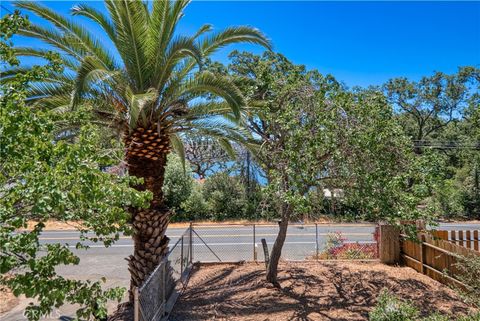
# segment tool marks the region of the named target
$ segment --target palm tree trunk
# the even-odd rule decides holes
[[[126,159],[129,175],[144,179],[143,183],[134,187],[141,191],[149,190],[153,195],[149,208],[145,209],[130,208],[133,230],[134,253],[127,258],[128,266],[131,276],[129,299],[133,303],[133,289],[142,285],[145,280],[155,268],[168,251],[169,238],[165,234],[168,225],[171,212],[165,204],[162,190],[166,163],[169,150],[169,140],[167,135],[159,135],[154,124],[150,129],[138,128],[133,132],[125,134]]]

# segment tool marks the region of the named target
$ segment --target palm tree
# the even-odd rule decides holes
[[[189,0],[171,1],[155,1],[150,4],[138,0],[132,1],[104,0],[107,14],[83,3],[72,8],[72,15],[86,17],[100,27],[104,34],[98,36],[73,19],[65,17],[40,4],[31,2],[17,2],[17,6],[49,21],[51,26],[33,24],[21,31],[22,35],[39,39],[58,51],[66,68],[63,73],[53,74],[43,81],[32,85],[29,102],[36,106],[61,110],[74,109],[81,105],[89,108],[95,116],[95,122],[114,129],[121,134],[125,145],[125,161],[129,174],[143,179],[143,183],[134,187],[140,190],[147,190],[154,194],[148,209],[130,209],[134,233],[134,253],[128,257],[131,279],[131,287],[139,287],[167,252],[169,239],[165,235],[170,213],[164,202],[162,190],[167,154],[173,149],[182,156],[184,152],[181,132],[188,131],[211,136],[228,149],[229,145],[226,136],[242,140],[242,135],[236,131],[232,121],[239,117],[245,102],[240,90],[228,79],[202,70],[202,61],[220,48],[233,43],[243,42],[261,45],[270,49],[270,43],[260,31],[244,26],[228,28],[218,33],[211,33],[211,25],[204,25],[192,36],[177,35],[175,31]],[[48,54],[46,49],[17,48],[17,55],[44,57]],[[11,75],[22,70],[10,70]],[[105,45],[109,40],[110,46]]]

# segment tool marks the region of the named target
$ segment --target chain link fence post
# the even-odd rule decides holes
[[[256,226],[257,225],[253,224],[253,258],[254,262],[257,262],[257,254],[256,237]]]
[[[190,251],[190,264],[193,264],[193,224],[194,223],[190,222],[190,228],[189,233],[190,237],[189,241]]]
[[[315,235],[316,243],[315,241],[316,245],[316,259],[318,262],[319,258],[319,248],[318,231],[318,225],[319,224],[315,223]]]
[[[184,269],[184,237],[182,234],[181,241],[181,246],[180,263],[180,280],[182,280],[183,273]]]
[[[166,263],[165,261],[162,265],[162,270],[163,286],[161,287],[162,291],[162,304],[165,308],[167,302],[166,293],[166,289],[168,280],[167,279]]]

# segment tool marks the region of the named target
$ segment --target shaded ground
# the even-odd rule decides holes
[[[10,310],[18,304],[18,298],[15,297],[11,291],[11,290],[6,287],[2,285],[0,285],[0,315]]]
[[[335,320],[339,321],[368,320],[368,313],[375,304],[377,296],[382,288],[386,288],[402,298],[412,300],[420,309],[424,315],[435,311],[456,316],[468,313],[470,309],[452,290],[429,278],[406,267],[390,267],[379,263],[337,262],[290,262],[281,264],[279,278],[282,289],[276,289],[264,281],[265,269],[263,264],[250,263],[241,265],[229,264],[220,264],[195,267],[187,289],[176,304],[170,320],[179,321],[212,320],[260,320],[264,321],[311,320]]]

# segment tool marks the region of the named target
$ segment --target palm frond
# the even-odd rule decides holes
[[[148,60],[146,56],[146,52],[148,35],[148,27],[147,22],[149,19],[148,11],[145,5],[140,0],[128,1],[124,1],[106,0],[105,3],[116,31],[116,42],[115,44],[124,64],[127,73],[130,77],[131,82],[130,85],[136,92],[140,92],[150,88],[149,84],[144,83],[144,73],[148,71]]]
[[[185,85],[181,88],[182,96],[193,97],[204,94],[210,93],[222,98],[227,102],[235,116],[239,118],[241,110],[245,105],[245,100],[240,91],[231,80],[226,77],[208,72],[201,72],[185,82]]]
[[[112,76],[118,73],[118,72],[105,69],[103,63],[94,57],[92,56],[85,56],[77,72],[75,83],[74,91],[72,94],[72,108],[76,107],[80,102],[82,97],[87,91],[88,86],[90,82],[94,81],[105,82],[112,81]]]
[[[44,58],[48,56],[50,52],[50,50],[36,48],[26,47],[14,47],[13,49],[16,56],[24,56],[31,57]],[[72,70],[75,70],[78,66],[79,65],[77,60],[70,57],[66,55],[63,55],[59,57],[62,64],[66,67]]]
[[[135,94],[129,89],[126,94],[126,98],[128,102],[130,107],[129,114],[129,128],[133,129],[137,127],[139,124],[143,126],[147,126],[149,119],[149,115],[151,110],[151,106],[153,105],[157,98],[157,93],[154,91],[149,91],[143,94]]]
[[[112,42],[115,43],[116,41],[116,35],[115,28],[112,23],[110,19],[104,14],[100,11],[92,7],[85,4],[79,4],[72,7],[71,12],[73,16],[82,16],[87,18],[101,26],[101,28],[105,31]]]
[[[175,68],[178,64],[178,61],[187,57],[192,57],[200,66],[202,62],[202,50],[197,46],[192,38],[179,36],[172,41],[164,54],[160,52],[156,54],[157,59],[156,60],[152,70],[154,70],[153,77],[153,81],[156,85],[157,90],[162,91],[170,78]]]
[[[179,157],[182,163],[183,169],[185,173],[186,171],[185,152],[185,148],[182,140],[178,134],[173,132],[170,136],[170,141],[175,152]]]
[[[202,43],[202,47],[205,55],[209,55],[221,48],[227,45],[238,43],[247,43],[260,45],[270,50],[272,49],[272,45],[269,39],[260,31],[258,29],[245,26],[238,26],[236,27],[229,27],[218,33],[216,33],[206,38]]]
[[[62,38],[70,43],[75,43],[75,47],[82,48],[84,53],[95,56],[98,60],[105,64],[106,68],[114,69],[116,66],[113,57],[109,54],[107,49],[102,46],[100,41],[97,39],[89,32],[79,24],[70,19],[66,19],[66,18],[47,7],[35,2],[25,1],[16,2],[15,5],[20,8],[32,12],[54,24],[58,29],[64,32],[64,37]]]

